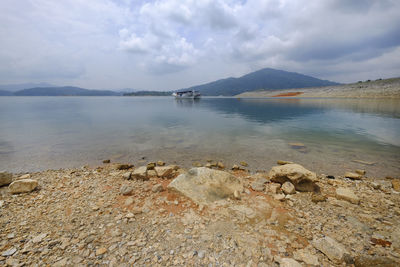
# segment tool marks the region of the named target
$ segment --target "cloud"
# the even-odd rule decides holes
[[[315,0],[168,0],[67,0],[53,1],[49,0],[21,1],[2,0],[0,4],[2,12],[0,34],[1,45],[0,54],[0,77],[5,83],[24,82],[36,80],[62,84],[71,84],[95,88],[104,87],[132,87],[144,89],[175,89],[230,76],[238,76],[265,66],[299,72],[341,82],[350,82],[368,78],[399,76],[399,64],[391,57],[399,55],[400,39],[400,2],[392,0],[329,0],[325,1]]]

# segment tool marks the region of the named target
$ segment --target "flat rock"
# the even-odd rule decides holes
[[[174,168],[173,166],[165,166],[161,167],[155,167],[155,171],[156,171],[158,177],[163,178],[171,178],[173,176]]]
[[[215,170],[204,167],[192,168],[186,173],[180,175],[176,178],[168,185],[168,189],[179,192],[199,204],[209,204],[217,200],[220,200],[229,197],[233,197],[235,189],[240,192],[243,190],[243,186],[240,180],[236,177],[225,171]]]
[[[342,187],[340,187],[336,189],[336,198],[339,199],[345,200],[349,202],[354,204],[358,204],[360,201],[360,200],[354,193],[351,189]]]
[[[0,172],[0,186],[9,185],[11,182],[12,184],[13,176],[11,173],[6,172]]]
[[[317,181],[317,177],[315,173],[310,171],[306,169],[302,166],[298,164],[286,164],[284,165],[276,166],[271,169],[269,173],[269,176],[272,182],[276,182],[282,184],[288,181],[292,183],[297,191],[308,192],[316,191],[319,187],[314,183]]]
[[[277,163],[279,165],[293,164],[293,162],[289,161],[282,160],[278,160]]]
[[[133,172],[132,171],[131,178],[136,179],[143,180],[147,180],[149,179],[147,175],[147,166],[143,166],[136,168]]]
[[[287,181],[288,182],[283,183],[281,189],[282,187],[282,191],[286,194],[294,194],[296,191],[294,186],[291,182]]]
[[[264,191],[265,187],[265,183],[269,182],[268,181],[266,178],[260,177],[258,178],[254,181],[251,184],[251,188],[255,191]]]
[[[345,255],[347,252],[344,246],[328,236],[325,236],[325,237],[318,239],[312,241],[313,246],[324,254],[332,261],[336,263],[340,263],[344,261]]]
[[[31,179],[24,179],[22,180],[17,180],[13,182],[9,185],[9,189],[12,194],[25,193],[33,191],[38,185],[38,181]]]
[[[344,176],[347,178],[349,178],[355,180],[360,180],[362,179],[362,175],[357,173],[347,172],[346,172]]]
[[[9,249],[5,251],[3,251],[1,255],[4,257],[12,256],[17,250],[16,248],[12,248],[10,249]]]

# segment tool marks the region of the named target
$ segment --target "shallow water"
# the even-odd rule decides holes
[[[161,160],[189,167],[195,162],[205,163],[207,159],[221,160],[228,166],[243,160],[248,162],[250,170],[269,169],[278,159],[298,162],[316,172],[336,175],[358,168],[366,169],[370,176],[381,177],[388,175],[398,176],[400,168],[400,100],[318,99],[265,99],[261,100],[226,98],[203,98],[197,101],[189,100],[177,100],[167,97],[0,97],[0,169],[16,172],[81,166],[85,164],[99,165],[103,159],[122,162],[143,163],[142,156],[149,160]],[[306,146],[298,150],[289,144],[293,142],[302,143]],[[360,160],[375,164],[367,165],[353,161]]]

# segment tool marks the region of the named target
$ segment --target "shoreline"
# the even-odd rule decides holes
[[[202,265],[212,264],[274,266],[289,264],[293,266],[341,266],[346,263],[361,266],[385,264],[392,266],[400,265],[400,178],[377,179],[370,177],[361,170],[342,169],[343,175],[331,177],[305,169],[289,162],[281,161],[266,172],[252,173],[247,171],[248,163],[236,164],[234,170],[220,162],[208,162],[206,167],[195,167],[196,172],[160,162],[150,162],[134,167],[130,164],[108,163],[98,166],[43,171],[26,174],[14,174],[13,179],[19,181],[28,179],[37,181],[38,187],[32,191],[20,194],[11,194],[6,186],[0,187],[0,265],[40,265],[49,264],[53,266],[100,264],[109,265],[129,264],[163,266]],[[201,172],[212,173],[210,177],[229,176],[231,182],[224,184],[225,178],[221,178],[218,186],[210,184],[213,193],[223,197],[215,202],[196,197],[197,191],[188,195],[177,187],[171,187],[179,178]],[[280,184],[279,179],[289,166],[302,175],[303,179],[314,186],[312,190],[297,187],[296,180]],[[244,187],[237,192],[226,194],[224,187],[232,185],[233,179]]]

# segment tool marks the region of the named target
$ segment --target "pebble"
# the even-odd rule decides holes
[[[133,188],[131,186],[127,185],[122,185],[120,189],[120,192],[121,194],[126,196],[134,194],[133,193]]]
[[[17,250],[16,248],[12,248],[10,249],[9,249],[5,251],[3,251],[1,255],[4,257],[12,256]]]
[[[152,192],[155,193],[164,191],[163,185],[161,184],[157,184],[152,187]]]
[[[103,247],[96,250],[96,256],[102,255],[106,253],[107,251],[107,249]]]

